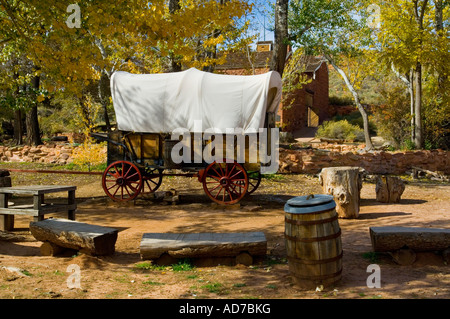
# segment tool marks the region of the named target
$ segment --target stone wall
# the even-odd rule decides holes
[[[437,172],[441,172],[447,175],[450,174],[450,164],[449,151],[438,150],[426,151],[389,152],[381,151],[369,152],[363,153],[355,147],[344,145],[330,145],[328,149],[308,149],[292,150],[280,148],[280,160],[279,173],[296,173],[317,174],[325,167],[348,166],[356,166],[364,168],[370,174],[403,174],[414,166]],[[16,146],[12,147],[0,146],[0,160],[3,162],[25,162],[54,163],[63,165],[73,162],[72,154],[75,147],[68,144],[49,143],[35,147],[25,146]]]
[[[35,147],[27,146],[0,146],[0,161],[5,162],[27,162],[50,163],[54,163],[64,165],[72,162],[71,156],[74,148],[75,147],[67,144],[49,143],[44,145],[40,145]]]
[[[438,171],[447,175],[450,174],[450,164],[449,151],[437,150],[423,151],[390,152],[380,151],[363,153],[348,151],[334,151],[319,149],[291,150],[285,149],[280,149],[280,173],[298,173],[317,174],[325,167],[350,166],[356,166],[364,168],[370,174],[402,174],[411,170],[413,166],[432,171]]]

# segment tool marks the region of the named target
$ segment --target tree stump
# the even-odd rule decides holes
[[[334,200],[336,203],[336,212],[340,218],[359,218],[360,197],[360,193],[362,186],[362,176],[363,170],[358,167],[331,167],[327,168],[323,168],[319,176],[319,180],[322,186],[323,193],[333,195]]]
[[[377,176],[376,181],[376,199],[378,202],[389,203],[398,203],[400,200],[403,193],[405,189],[405,185],[402,179],[397,177],[387,176]]]

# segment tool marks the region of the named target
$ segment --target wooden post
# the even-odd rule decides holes
[[[41,216],[41,210],[44,199],[43,198],[43,194],[35,194],[37,195],[33,195],[33,209],[39,211],[39,212],[38,216],[34,216],[33,219],[35,222],[44,220],[44,215],[42,214]]]
[[[341,218],[359,218],[360,191],[362,187],[362,169],[358,167],[330,167],[328,168],[323,168],[319,176],[319,180],[321,184],[324,193],[332,195],[336,203],[336,211]]]
[[[69,191],[68,192],[68,205],[70,206],[76,203],[75,198],[75,190],[71,190]],[[68,213],[68,219],[71,220],[75,220],[75,210],[69,210]]]
[[[14,229],[14,215],[5,214],[1,214],[3,215],[0,215],[0,230],[6,231],[10,231]],[[1,194],[0,195],[0,207],[5,208],[9,207],[8,206],[8,194],[4,193],[3,193]]]

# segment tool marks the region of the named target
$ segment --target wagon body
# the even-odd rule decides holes
[[[264,75],[250,76],[237,76],[219,75],[191,69],[181,72],[168,74],[138,75],[118,71],[111,78],[111,88],[118,129],[107,134],[92,134],[95,138],[108,141],[108,166],[103,175],[103,187],[108,196],[115,200],[131,200],[141,193],[153,192],[160,186],[164,170],[177,169],[187,172],[186,176],[197,176],[207,194],[212,200],[222,204],[236,203],[247,193],[251,193],[259,186],[261,175],[259,170],[261,163],[248,160],[255,153],[254,143],[264,143],[270,147],[270,134],[260,135],[260,129],[275,128],[275,115],[280,101],[281,89],[281,79],[278,73],[270,72]],[[209,162],[204,156],[209,145],[212,156],[221,150],[224,156],[223,160]],[[173,161],[174,147],[180,148],[181,141],[186,148],[176,149],[176,153],[185,160],[186,156],[192,160]],[[220,140],[224,142],[212,148],[213,143]],[[237,138],[246,143],[236,143]],[[233,133],[229,133],[231,129],[238,129]]]

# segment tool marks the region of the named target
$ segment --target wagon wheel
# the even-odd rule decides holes
[[[162,182],[163,175],[162,174],[163,170],[161,169],[156,168],[152,168],[146,167],[143,176],[143,184],[141,193],[145,194],[149,194],[155,192],[160,186]]]
[[[258,170],[254,171],[253,169],[252,171],[248,170],[247,173],[249,185],[248,187],[247,194],[252,194],[259,186],[261,182],[261,172]]]
[[[110,198],[116,201],[126,201],[133,200],[140,192],[143,185],[143,181],[141,173],[138,167],[132,163],[127,161],[116,161],[109,165],[104,172],[102,178],[102,185],[105,192]]]
[[[204,172],[203,179],[203,187],[206,194],[215,202],[222,204],[233,204],[239,202],[245,195],[249,186],[248,176],[243,166],[236,162],[230,163],[226,163],[224,160],[224,163],[220,163],[214,162],[208,165]]]

